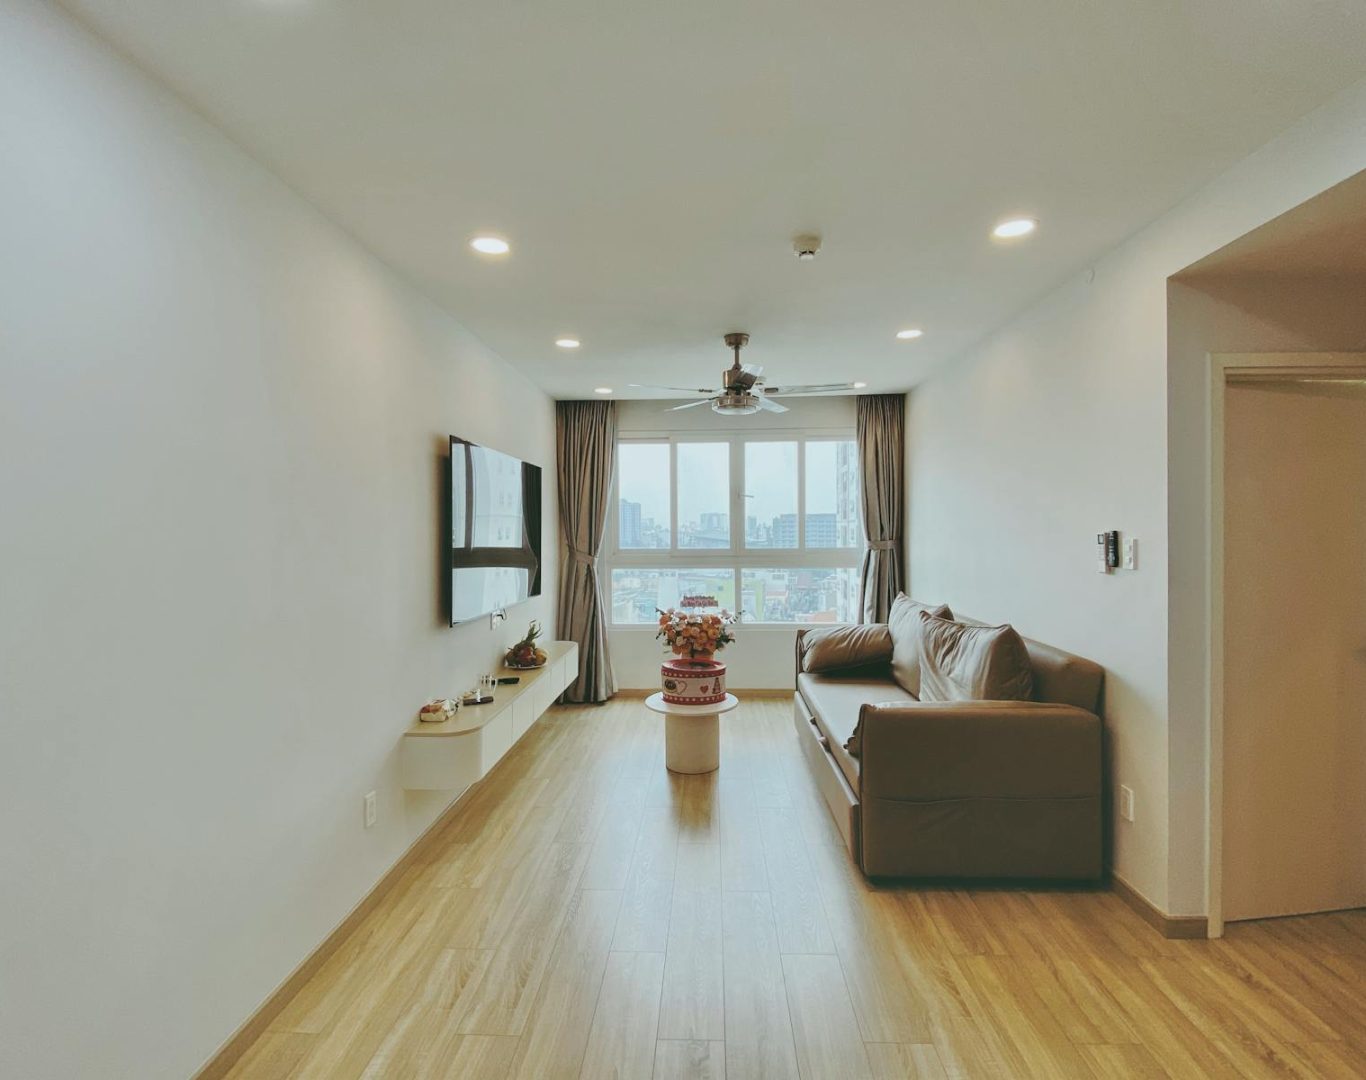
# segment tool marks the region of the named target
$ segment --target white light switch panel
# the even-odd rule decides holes
[[[1137,567],[1138,549],[1138,540],[1135,538],[1125,538],[1123,545],[1122,567],[1127,570],[1135,570]]]
[[[370,791],[364,797],[364,827],[368,829],[374,826],[377,820],[377,797],[376,792]]]
[[[1121,785],[1119,789],[1119,814],[1124,820],[1132,822],[1134,818],[1134,792],[1129,786]]]

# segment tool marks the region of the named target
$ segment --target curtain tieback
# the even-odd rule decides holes
[[[894,550],[898,547],[898,542],[894,540],[877,540],[868,542],[868,546],[869,550],[880,551],[887,551]]]
[[[575,548],[569,547],[569,553],[572,559],[577,563],[592,566],[596,564],[596,556],[581,551]]]

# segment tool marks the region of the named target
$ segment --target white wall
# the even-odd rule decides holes
[[[1302,121],[948,365],[913,393],[908,420],[908,508],[912,591],[922,600],[944,600],[978,618],[1009,620],[1029,634],[1093,658],[1107,667],[1107,711],[1116,781],[1136,788],[1136,821],[1117,825],[1113,857],[1115,872],[1160,908],[1175,915],[1204,912],[1203,762],[1191,749],[1204,743],[1205,714],[1189,710],[1191,672],[1168,664],[1169,557],[1173,593],[1205,553],[1181,532],[1177,516],[1199,511],[1188,504],[1190,485],[1204,482],[1200,394],[1180,371],[1169,374],[1166,279],[1200,258],[1366,166],[1366,82],[1358,84]],[[1093,572],[1094,534],[1110,527],[1140,538],[1140,569],[1104,577]],[[1169,545],[1168,521],[1177,524]]]
[[[1169,670],[1171,726],[1171,818],[1173,822],[1196,822],[1205,829],[1208,725],[1205,720],[1209,631],[1206,604],[1209,476],[1204,464],[1208,439],[1208,355],[1212,353],[1366,351],[1366,277],[1252,275],[1241,277],[1182,277],[1168,285],[1169,398],[1172,422],[1169,476],[1170,538],[1172,552],[1169,636]],[[1205,870],[1202,858],[1180,860],[1172,865],[1171,894],[1187,911],[1204,912]]]
[[[776,435],[786,431],[810,432],[815,428],[853,433],[856,425],[856,404],[853,396],[788,400],[789,414],[762,413],[743,417],[723,417],[703,406],[678,412],[667,411],[676,402],[654,401],[625,401],[618,403],[618,435],[660,435],[678,432],[730,434],[738,430],[762,430]],[[738,689],[783,689],[792,687],[795,628],[738,627],[737,641],[726,649],[722,657],[728,665],[728,685]],[[609,647],[619,687],[640,690],[659,686],[659,662],[666,655],[652,628],[609,630]],[[722,359],[715,374],[692,371],[684,379],[696,378],[711,385],[725,363]],[[718,477],[716,481],[722,490],[728,489],[729,477]]]
[[[363,896],[442,807],[401,792],[396,765],[400,735],[423,700],[465,688],[533,614],[552,624],[556,539],[552,402],[212,128],[48,5],[2,0],[0,29],[0,596],[0,1076],[40,1078],[182,1078],[192,1073]],[[438,597],[440,453],[451,431],[546,465],[546,597],[514,610],[509,628],[445,627]],[[379,825],[362,830],[362,794],[379,792]]]

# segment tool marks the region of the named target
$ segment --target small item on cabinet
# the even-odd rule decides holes
[[[497,679],[497,685],[515,685],[520,683],[520,676],[511,676],[509,677],[501,677]]]
[[[419,713],[418,719],[423,722],[442,722],[452,718],[459,707],[459,702],[453,699],[434,699],[423,706]]]
[[[477,687],[467,691],[463,697],[463,705],[479,705],[493,702],[493,692],[488,680],[492,677],[486,675],[480,675]]]

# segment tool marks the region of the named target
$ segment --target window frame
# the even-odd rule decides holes
[[[862,540],[850,547],[806,548],[806,447],[808,443],[856,442],[856,433],[848,427],[790,429],[766,428],[744,433],[642,431],[619,436],[614,453],[619,454],[623,445],[647,443],[668,444],[670,517],[669,548],[622,548],[620,544],[620,470],[614,461],[608,532],[604,546],[604,573],[607,587],[610,630],[655,630],[654,625],[614,622],[610,604],[612,573],[618,569],[731,569],[737,603],[742,596],[742,575],[745,570],[858,569],[867,544]],[[745,444],[753,442],[797,442],[797,548],[745,547],[745,525],[748,494],[745,490]],[[697,443],[724,443],[729,445],[729,478],[728,519],[729,545],[725,548],[679,548],[678,483],[678,446]],[[768,622],[741,617],[745,628],[793,631],[804,623]],[[861,490],[857,518],[862,533]]]

